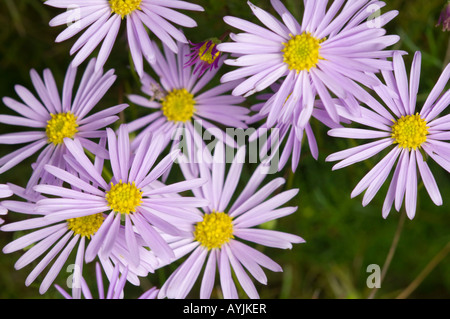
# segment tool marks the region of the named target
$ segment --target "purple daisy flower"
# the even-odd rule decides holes
[[[143,137],[149,132],[164,134],[167,144],[172,143],[172,149],[177,148],[180,140],[184,138],[187,145],[189,160],[194,163],[193,157],[197,149],[204,149],[205,144],[204,139],[198,131],[199,126],[209,132],[213,136],[231,146],[236,147],[235,141],[213,122],[228,128],[247,128],[246,121],[250,110],[237,104],[244,101],[244,97],[238,97],[223,93],[230,91],[236,85],[236,81],[225,84],[221,84],[208,90],[202,90],[217,73],[225,57],[221,56],[218,63],[218,68],[207,73],[199,78],[192,73],[192,67],[183,67],[188,61],[187,53],[189,49],[188,45],[179,43],[179,52],[177,56],[164,45],[165,57],[158,49],[156,52],[157,62],[151,66],[162,81],[160,85],[146,73],[142,78],[142,91],[151,98],[138,95],[130,95],[129,100],[133,103],[155,111],[127,124],[130,132],[141,131],[133,141],[133,145],[138,145]]]
[[[76,66],[80,65],[94,50],[103,40],[98,56],[96,70],[102,68],[109,56],[120,29],[123,19],[126,18],[126,29],[129,47],[135,68],[139,75],[143,75],[143,56],[151,63],[155,62],[154,46],[151,42],[147,28],[172,50],[177,53],[177,46],[174,40],[186,43],[188,42],[182,31],[174,27],[170,22],[173,22],[183,27],[193,27],[197,26],[196,22],[191,18],[174,10],[177,9],[199,11],[205,11],[201,6],[184,1],[174,0],[107,0],[85,1],[49,0],[44,4],[54,7],[68,10],[60,14],[50,21],[51,27],[73,23],[57,36],[56,42],[62,42],[76,35],[82,30],[86,30],[78,39],[70,51],[71,56],[77,52],[72,64]]]
[[[238,294],[232,275],[232,270],[246,294],[251,298],[259,298],[258,293],[247,271],[258,281],[263,284],[268,283],[262,267],[275,271],[282,271],[281,267],[264,254],[241,241],[242,240],[270,247],[285,249],[292,249],[292,243],[304,243],[303,239],[295,235],[254,227],[263,223],[292,214],[296,211],[298,207],[288,207],[278,208],[290,200],[298,193],[297,189],[287,190],[267,199],[285,182],[283,178],[276,178],[257,191],[265,176],[262,165],[256,170],[244,189],[232,204],[231,199],[237,187],[245,158],[245,147],[238,149],[227,175],[225,171],[225,146],[219,141],[215,147],[212,169],[200,164],[201,176],[207,179],[208,183],[195,190],[195,195],[210,200],[210,206],[203,208],[202,221],[186,225],[186,235],[182,236],[167,238],[174,250],[178,258],[188,254],[187,258],[171,275],[161,288],[159,297],[178,298],[185,298],[188,294],[197,280],[204,265],[204,272],[200,292],[200,298],[209,298],[214,287],[216,267],[218,267],[222,291],[224,299],[237,298]],[[185,178],[194,178],[188,174]]]
[[[22,269],[40,258],[41,259],[27,277],[25,283],[27,287],[53,262],[40,286],[39,293],[44,294],[54,281],[67,261],[72,251],[76,250],[75,261],[73,271],[72,291],[74,298],[79,298],[81,291],[77,282],[81,277],[85,260],[85,250],[92,244],[98,230],[104,221],[104,216],[98,214],[58,221],[50,221],[45,218],[45,213],[37,212],[36,201],[47,199],[36,192],[31,192],[15,185],[9,184],[13,193],[27,201],[14,201],[10,200],[2,202],[2,206],[6,207],[12,212],[23,215],[32,216],[23,220],[9,223],[0,228],[5,232],[29,232],[12,241],[3,248],[3,253],[11,253],[19,251],[32,245],[15,263],[15,270]],[[139,285],[139,280],[137,276],[147,276],[149,272],[153,272],[157,265],[157,261],[153,254],[143,247],[144,242],[139,239],[142,262],[136,267],[130,264],[125,264],[129,271],[127,277],[132,284]],[[112,250],[111,258],[119,268],[123,264],[118,262],[122,258],[129,259],[127,252],[122,249],[118,243]],[[104,267],[109,276],[112,271],[110,267]],[[122,237],[116,241],[119,243],[124,242],[126,238]],[[105,264],[109,261],[104,259]]]
[[[328,1],[305,0],[303,19],[301,25],[279,0],[271,0],[271,4],[284,21],[281,22],[269,13],[248,2],[251,9],[257,18],[264,24],[266,28],[236,17],[226,16],[224,22],[244,32],[229,35],[234,42],[218,44],[218,50],[234,54],[237,59],[228,59],[225,63],[239,68],[224,75],[220,81],[225,82],[246,79],[233,90],[232,94],[248,96],[265,89],[282,78],[282,83],[271,104],[267,119],[268,127],[272,127],[276,123],[282,121],[282,105],[302,105],[302,111],[295,116],[305,118],[293,120],[306,123],[313,107],[315,96],[319,97],[333,122],[339,123],[339,117],[332,96],[337,96],[355,115],[360,111],[357,100],[366,101],[371,97],[360,84],[370,87],[378,83],[377,79],[369,76],[382,70],[392,70],[392,63],[384,59],[392,56],[392,51],[383,50],[399,40],[398,35],[385,35],[386,31],[382,27],[397,15],[398,11],[391,11],[380,16],[374,21],[366,21],[372,13],[385,5],[382,1],[368,0],[352,1],[336,0],[327,8]],[[290,117],[285,117],[286,121],[291,121]]]
[[[0,184],[0,198],[5,198],[9,197],[13,195],[13,193],[9,186],[5,184]],[[1,205],[0,206],[0,215],[6,215],[8,211],[6,208]],[[4,223],[4,221],[1,217],[0,220],[0,225]]]
[[[88,263],[98,256],[108,258],[122,231],[125,239],[125,250],[129,256],[128,263],[138,266],[141,260],[140,255],[138,237],[162,260],[169,261],[174,257],[173,251],[152,226],[173,235],[179,235],[184,233],[177,228],[177,220],[182,219],[197,221],[199,216],[189,210],[207,204],[206,200],[195,198],[176,196],[178,192],[183,192],[202,185],[205,181],[199,178],[167,185],[154,184],[175,159],[179,150],[170,153],[158,162],[158,158],[163,150],[164,139],[160,136],[147,134],[142,140],[135,153],[131,153],[130,142],[127,127],[123,123],[117,133],[107,127],[108,157],[113,174],[108,183],[102,175],[103,163],[92,163],[84,152],[80,144],[73,140],[65,139],[66,146],[71,155],[66,158],[78,174],[73,174],[51,165],[45,167],[48,172],[70,185],[73,189],[49,185],[35,185],[35,191],[57,197],[37,201],[37,211],[46,213],[45,220],[49,222],[85,217],[102,216],[103,220],[86,251],[86,259]]]
[[[102,269],[99,263],[97,261],[96,266],[96,280],[98,292],[98,299],[122,299],[124,296],[124,287],[127,282],[126,278],[128,271],[128,267],[122,273],[117,265],[115,268],[109,280],[109,286],[105,296],[105,291],[102,274]],[[94,298],[84,278],[81,278],[81,287],[82,293],[85,299],[94,299]],[[159,291],[156,287],[152,287],[152,288],[143,293],[138,299],[155,299]],[[57,284],[55,287],[61,294],[64,298],[69,299],[75,299]],[[120,273],[122,275],[119,277]]]
[[[93,114],[89,114],[112,85],[117,77],[112,69],[104,74],[102,70],[94,71],[95,60],[91,60],[84,73],[74,98],[72,100],[72,93],[77,71],[76,68],[69,67],[66,74],[61,99],[53,76],[49,68],[43,71],[43,81],[35,70],[30,70],[31,79],[41,101],[36,98],[27,88],[16,84],[15,89],[23,103],[8,97],[3,98],[4,104],[21,116],[9,115],[0,115],[0,123],[32,128],[32,131],[17,132],[0,135],[0,144],[28,144],[13,152],[0,158],[0,174],[8,170],[41,150],[36,162],[33,166],[33,172],[28,182],[27,189],[40,182],[45,183],[52,183],[56,182],[53,177],[46,174],[43,168],[47,163],[64,169],[66,165],[63,157],[67,150],[63,142],[64,138],[76,138],[84,148],[99,156],[107,156],[106,151],[90,140],[99,138],[106,135],[103,128],[115,122],[120,117],[116,115],[129,105],[123,104],[111,107]]]
[[[222,42],[218,39],[212,39],[198,43],[193,43],[189,41],[191,48],[191,53],[187,56],[191,58],[185,65],[185,67],[192,66],[194,69],[193,74],[197,74],[200,78],[206,71],[210,71],[218,68],[218,64],[221,52],[217,50],[217,45]]]
[[[388,148],[389,153],[375,166],[368,172],[351,193],[352,198],[366,191],[363,200],[364,207],[371,201],[387,178],[394,165],[396,165],[384,203],[382,211],[383,218],[387,217],[394,202],[396,210],[400,210],[404,198],[406,211],[409,218],[413,219],[416,213],[417,191],[417,169],[425,187],[433,202],[437,205],[442,205],[442,197],[432,173],[427,163],[429,157],[450,173],[450,144],[444,141],[449,139],[450,116],[446,115],[439,117],[447,108],[450,102],[450,89],[443,93],[450,77],[450,64],[446,67],[419,112],[415,111],[420,78],[421,60],[421,52],[416,52],[413,60],[409,82],[403,59],[400,53],[394,54],[394,72],[384,72],[384,79],[387,86],[383,85],[373,88],[388,108],[384,108],[379,105],[368,105],[377,112],[362,107],[362,117],[356,117],[349,114],[343,116],[356,123],[370,128],[341,128],[330,130],[328,135],[336,137],[360,139],[375,139],[375,141],[332,154],[328,157],[326,161],[341,161],[332,168],[339,169],[369,158]]]

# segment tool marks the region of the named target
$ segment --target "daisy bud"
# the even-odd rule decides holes
[[[444,31],[450,31],[450,2],[448,2],[445,6],[441,13],[437,24],[436,27],[442,25],[443,32]]]

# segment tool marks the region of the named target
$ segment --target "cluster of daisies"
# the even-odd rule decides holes
[[[180,0],[47,0],[44,5],[67,10],[50,20],[51,27],[66,25],[76,12],[77,19],[58,35],[56,42],[65,41],[81,33],[69,53],[75,56],[67,69],[61,93],[51,71],[46,68],[41,76],[33,69],[30,73],[35,93],[20,85],[14,87],[20,100],[4,96],[3,103],[18,115],[0,115],[0,123],[27,128],[0,136],[1,144],[23,145],[0,159],[0,173],[6,172],[25,160],[33,160],[32,173],[26,185],[0,184],[1,214],[23,214],[23,219],[3,224],[1,232],[20,232],[21,236],[4,246],[3,253],[22,252],[14,267],[18,269],[34,264],[25,282],[27,286],[39,278],[41,295],[54,286],[66,298],[94,298],[83,275],[83,267],[92,261],[97,265],[98,298],[123,298],[125,284],[139,285],[141,278],[175,262],[179,265],[162,286],[147,290],[140,298],[185,298],[189,296],[211,297],[218,281],[222,298],[239,298],[238,285],[249,298],[259,298],[254,280],[267,285],[264,268],[276,272],[282,271],[281,266],[257,249],[256,245],[285,249],[305,241],[299,236],[261,227],[264,223],[293,214],[298,207],[289,206],[298,193],[298,189],[283,189],[285,180],[280,177],[270,179],[266,169],[276,161],[277,171],[298,169],[302,143],[306,137],[313,158],[318,158],[318,147],[310,122],[312,116],[329,128],[328,136],[371,141],[327,156],[326,160],[338,162],[332,169],[344,168],[384,152],[383,158],[358,183],[351,194],[353,198],[364,192],[363,205],[368,205],[388,178],[391,182],[381,212],[385,218],[394,204],[397,211],[404,207],[410,219],[415,215],[419,175],[434,204],[442,205],[442,196],[426,161],[431,159],[450,172],[450,117],[444,113],[450,102],[450,91],[445,91],[450,75],[450,66],[446,67],[423,105],[416,106],[421,67],[421,52],[415,53],[409,78],[403,58],[406,52],[387,49],[400,40],[397,35],[387,35],[384,26],[399,13],[393,10],[373,17],[386,3],[374,0],[304,0],[302,20],[297,20],[280,0],[270,0],[274,15],[248,1],[249,8],[261,23],[257,24],[228,15],[223,19],[232,31],[220,38],[192,44],[184,35],[183,29],[196,27],[196,21],[180,11],[205,11],[200,5]],[[103,70],[123,25],[132,62],[142,84],[141,93],[127,96],[131,104],[149,110],[144,116],[118,124],[119,114],[129,107],[128,103],[101,109],[97,106],[116,80],[114,70]],[[245,145],[239,145],[225,128],[244,129],[256,128],[249,140],[255,141],[268,132],[277,132],[264,142],[272,154],[261,161],[247,181],[240,178],[249,152]],[[67,263],[74,267],[69,292],[53,283]],[[219,85],[210,87],[224,63],[236,68],[220,77]],[[175,165],[181,170],[183,179],[170,184],[166,181]],[[242,106],[252,94],[260,101],[251,107]],[[213,148],[203,139],[206,131],[216,140]],[[105,294],[101,272],[106,274],[110,284]],[[199,294],[191,291],[201,275]],[[83,63],[85,71],[77,78],[77,71]],[[229,148],[233,150],[233,158],[227,157]],[[143,69],[148,66],[151,75]]]

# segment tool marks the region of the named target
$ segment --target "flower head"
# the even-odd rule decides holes
[[[138,268],[142,260],[140,246],[149,247],[154,254],[164,261],[170,261],[174,256],[172,250],[161,238],[155,228],[173,235],[183,234],[177,227],[178,219],[198,220],[197,206],[206,205],[206,201],[187,197],[181,197],[178,193],[200,186],[204,181],[200,178],[168,185],[159,184],[157,180],[174,161],[179,151],[172,152],[158,161],[164,147],[164,142],[161,136],[146,134],[135,152],[131,151],[127,127],[123,123],[116,134],[112,129],[107,128],[108,160],[107,167],[103,158],[98,158],[92,163],[78,142],[66,138],[64,141],[70,155],[66,158],[75,174],[47,164],[46,171],[70,185],[71,189],[64,187],[45,185],[35,185],[35,191],[54,196],[48,199],[37,202],[37,211],[46,212],[45,221],[52,222],[76,219],[98,227],[90,245],[86,250],[86,259],[89,263],[98,255],[102,258],[109,258],[112,250],[117,244],[121,245],[120,238],[124,239],[123,249],[128,257],[128,263]],[[72,228],[84,233],[88,229],[83,225],[71,223]],[[103,169],[111,166],[112,176],[107,177],[102,175]]]
[[[220,284],[224,298],[238,298],[238,293],[232,275],[232,269],[243,290],[251,298],[258,298],[258,293],[247,271],[260,283],[266,284],[267,280],[262,267],[275,271],[282,271],[281,267],[265,255],[242,241],[284,249],[292,249],[292,243],[301,243],[305,241],[298,236],[277,231],[258,228],[260,224],[292,214],[296,211],[296,207],[281,207],[297,195],[298,189],[293,189],[273,194],[284,182],[283,178],[274,179],[257,191],[265,176],[263,166],[259,166],[235,201],[231,200],[239,182],[245,156],[245,148],[239,148],[227,174],[225,170],[225,148],[223,143],[218,142],[215,147],[214,158],[210,169],[204,164],[200,163],[200,175],[209,181],[194,192],[197,197],[209,199],[210,204],[202,209],[202,220],[185,225],[186,234],[182,236],[166,236],[178,258],[190,254],[181,265],[172,274],[161,288],[159,297],[178,298],[186,298],[204,267],[204,271],[200,291],[200,298],[209,298],[214,287],[216,266],[219,270]],[[186,170],[186,178],[193,178]]]
[[[372,103],[368,105],[371,109],[362,108],[362,113],[360,117],[351,116],[343,111],[342,115],[352,121],[370,128],[339,128],[330,130],[328,134],[335,137],[361,139],[375,139],[375,141],[332,154],[328,157],[326,161],[341,161],[332,168],[337,169],[362,161],[378,154],[384,150],[389,150],[388,154],[364,176],[350,195],[354,197],[365,191],[363,206],[367,205],[374,197],[388,177],[393,167],[395,168],[385,200],[382,212],[384,219],[388,215],[394,202],[396,210],[400,210],[404,198],[406,211],[409,218],[413,219],[416,213],[417,193],[417,170],[432,201],[437,205],[442,205],[442,197],[427,161],[432,159],[450,173],[449,143],[447,143],[449,132],[449,115],[439,116],[446,110],[450,103],[450,89],[443,93],[450,77],[450,65],[446,67],[419,112],[416,103],[419,85],[421,62],[421,52],[416,52],[411,69],[410,79],[409,83],[403,59],[400,53],[394,54],[394,72],[387,72],[383,74],[387,85],[381,85],[373,88],[388,108],[383,107],[380,103]]]
[[[48,199],[36,192],[28,191],[16,185],[9,185],[15,195],[26,201],[19,201],[7,200],[1,204],[15,214],[34,216],[22,220],[5,224],[0,230],[7,232],[27,232],[6,245],[3,249],[3,253],[11,253],[19,251],[32,245],[17,261],[14,267],[19,270],[40,259],[26,279],[25,284],[29,287],[46,268],[50,267],[40,285],[39,291],[42,295],[48,290],[68,260],[72,251],[76,250],[75,260],[70,263],[76,266],[72,269],[73,281],[72,294],[74,298],[79,298],[81,292],[76,283],[81,278],[85,261],[85,248],[90,249],[95,237],[105,218],[103,214],[99,213],[87,216],[70,218],[65,220],[51,221],[45,219],[46,211],[40,212],[35,205],[37,201],[48,201]],[[145,276],[155,269],[146,262],[141,263],[146,266],[140,268],[129,265],[129,273],[126,277],[135,284],[139,283],[135,276]],[[126,251],[122,251],[119,244],[112,248],[111,257],[118,265],[119,255],[126,259],[130,258]],[[141,247],[141,258],[146,261],[153,259],[152,265],[156,267],[156,258],[148,251]],[[48,191],[61,188],[59,186],[47,185]],[[125,241],[124,237],[120,238],[116,242]],[[105,268],[109,276],[110,274],[109,268]]]
[[[147,74],[142,77],[142,90],[147,96],[133,94],[129,96],[129,100],[133,103],[155,111],[144,115],[128,124],[130,132],[140,130],[133,142],[132,147],[139,144],[143,136],[149,132],[157,134],[162,133],[167,144],[172,143],[171,147],[174,149],[179,146],[181,140],[185,140],[189,161],[194,162],[192,158],[197,149],[205,145],[204,139],[197,130],[202,128],[218,139],[232,146],[236,146],[235,141],[220,127],[224,126],[228,128],[247,128],[248,109],[238,105],[244,101],[244,97],[237,97],[226,93],[232,89],[236,82],[225,83],[204,91],[204,88],[218,72],[219,68],[203,74],[200,78],[194,75],[191,66],[184,67],[188,61],[187,53],[189,49],[188,45],[179,43],[179,54],[176,55],[165,47],[165,56],[158,50],[156,51],[157,61],[152,67],[161,80],[160,84]],[[218,68],[222,65],[225,57],[221,56],[218,60]]]
[[[248,96],[265,89],[281,79],[281,85],[268,109],[267,126],[271,127],[277,123],[286,123],[291,121],[298,122],[299,117],[309,118],[316,96],[321,100],[329,116],[337,124],[340,119],[332,96],[339,98],[342,104],[355,114],[359,112],[357,100],[366,101],[371,97],[360,84],[370,87],[378,84],[377,79],[370,76],[383,70],[392,70],[392,63],[384,59],[392,56],[392,51],[384,51],[385,48],[397,42],[400,37],[386,35],[383,26],[396,16],[399,12],[391,11],[379,17],[374,21],[367,21],[373,12],[386,4],[380,1],[335,1],[327,8],[327,1],[304,0],[305,7],[302,21],[298,21],[286,8],[280,0],[271,0],[272,7],[281,17],[282,21],[260,8],[248,2],[253,13],[264,25],[263,27],[236,17],[226,16],[223,21],[243,32],[229,35],[234,42],[218,44],[218,50],[232,54],[237,58],[225,60],[225,63],[239,68],[227,73],[221,79],[222,83],[239,79],[243,81],[233,89],[232,94]],[[288,103],[300,107],[300,111],[292,109],[287,117],[282,115],[283,105]]]
[[[0,173],[7,171],[19,163],[40,151],[37,161],[33,165],[33,172],[28,182],[28,189],[40,182],[45,183],[59,183],[55,179],[44,171],[44,165],[51,164],[65,169],[66,165],[63,157],[67,151],[63,142],[64,138],[77,139],[83,147],[99,156],[106,156],[106,150],[99,147],[92,139],[98,139],[106,134],[103,128],[115,122],[118,118],[117,114],[126,108],[127,104],[117,105],[92,114],[89,114],[116,80],[113,69],[103,74],[103,70],[94,71],[95,58],[88,65],[83,75],[77,91],[74,97],[72,95],[77,69],[69,67],[66,74],[61,98],[58,92],[56,83],[50,70],[44,70],[43,81],[35,70],[31,70],[30,75],[39,98],[35,97],[29,90],[19,84],[14,87],[23,103],[8,97],[3,98],[4,104],[21,116],[9,115],[0,115],[0,123],[32,128],[31,130],[0,135],[0,144],[28,144],[0,159]]]
[[[80,36],[71,49],[70,54],[76,54],[72,63],[75,67],[79,65],[103,42],[100,48],[96,65],[97,70],[103,67],[109,56],[120,29],[121,24],[126,20],[126,33],[130,51],[137,73],[141,76],[143,72],[143,56],[152,64],[155,60],[155,44],[151,41],[147,29],[162,41],[172,51],[177,52],[177,46],[174,40],[186,43],[188,42],[182,31],[174,27],[170,22],[173,22],[183,27],[193,27],[197,25],[195,21],[187,16],[174,10],[175,9],[203,11],[201,6],[184,1],[127,0],[103,0],[92,2],[85,2],[75,5],[63,0],[49,0],[44,3],[53,7],[67,9],[67,12],[61,13],[49,22],[52,27],[70,23],[70,26],[58,35],[55,42],[62,42],[74,36],[86,28],[84,33]],[[76,21],[69,20],[76,16]]]
[[[189,42],[191,46],[191,53],[189,54],[190,60],[185,63],[185,67],[194,66],[193,74],[197,74],[200,78],[206,71],[210,71],[218,68],[221,52],[217,50],[217,45],[222,42],[218,39],[213,39],[205,41],[199,43],[195,43]]]

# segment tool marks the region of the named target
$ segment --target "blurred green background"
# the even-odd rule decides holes
[[[450,259],[448,255],[450,238],[450,181],[447,172],[434,163],[430,163],[444,200],[443,206],[437,207],[432,203],[423,186],[419,186],[418,210],[414,220],[403,220],[398,245],[381,287],[375,294],[366,285],[368,265],[375,264],[383,267],[401,218],[394,209],[386,220],[381,217],[381,209],[387,189],[387,182],[372,202],[364,209],[361,204],[362,196],[350,200],[351,190],[379,158],[375,157],[368,161],[335,172],[331,171],[332,164],[323,161],[329,154],[349,147],[356,142],[329,138],[325,127],[313,122],[320,153],[319,161],[313,160],[307,147],[303,148],[299,169],[294,175],[287,170],[282,173],[288,180],[286,187],[300,188],[299,195],[289,204],[299,206],[296,213],[267,226],[299,235],[308,242],[287,251],[258,247],[283,267],[283,273],[268,272],[268,286],[256,285],[262,298],[377,298],[450,298]],[[17,97],[14,91],[14,84],[24,85],[34,92],[28,72],[33,67],[40,73],[46,68],[50,68],[61,88],[66,69],[71,60],[68,53],[75,40],[71,39],[57,45],[54,40],[63,27],[49,28],[48,21],[62,11],[44,5],[39,0],[1,0],[0,8],[0,96]],[[446,0],[389,0],[382,12],[395,9],[400,13],[386,28],[389,34],[399,34],[402,40],[394,47],[409,52],[406,62],[408,69],[414,52],[419,49],[423,54],[421,84],[418,105],[421,105],[450,58],[448,34],[435,25]],[[227,14],[257,22],[245,0],[191,0],[207,9],[201,13],[186,13],[198,22],[198,28],[184,30],[190,41],[199,42],[210,37],[218,37],[228,29],[222,19]],[[62,298],[53,287],[42,297],[38,291],[42,275],[29,288],[23,284],[33,265],[16,272],[13,265],[22,253],[0,254],[0,298]],[[123,31],[106,65],[107,69],[114,68],[119,78],[98,107],[106,107],[126,102],[126,93],[140,93],[140,86],[129,67],[129,58]],[[160,286],[175,267],[171,265],[142,280],[142,287],[126,286],[126,298],[134,298],[153,285]],[[24,187],[31,172],[29,160],[0,176],[0,183],[10,182]],[[303,7],[301,0],[283,0],[296,17],[300,17]],[[139,107],[131,105],[122,115],[122,121],[128,121],[143,113]],[[0,233],[0,248],[4,246],[20,234]],[[254,4],[274,13],[268,0],[253,0]],[[244,169],[243,183],[256,166],[249,163]],[[63,270],[56,282],[65,287],[66,274]],[[2,124],[0,132],[6,133],[18,129]],[[16,148],[2,145],[0,155],[6,154]],[[21,219],[11,212],[6,218],[7,222]],[[90,279],[92,264],[86,267],[85,272]],[[198,297],[198,284],[192,294],[193,299]],[[9,109],[1,105],[1,113],[9,113]],[[182,178],[175,171],[172,180]],[[249,107],[255,101],[250,98],[246,103]],[[212,296],[221,297],[217,289]],[[228,71],[226,66],[220,73]]]

